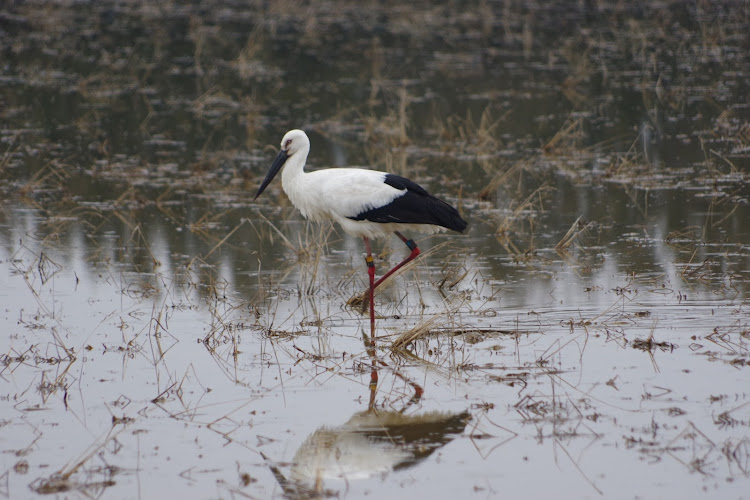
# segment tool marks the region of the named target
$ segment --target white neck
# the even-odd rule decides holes
[[[310,149],[309,144],[305,145],[288,158],[281,173],[282,187],[284,191],[290,199],[293,205],[299,209],[303,208],[299,205],[304,193],[303,180],[305,175],[304,168],[308,154]]]

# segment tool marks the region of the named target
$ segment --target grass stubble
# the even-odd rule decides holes
[[[662,240],[675,251],[680,284],[632,273],[628,281],[609,291],[591,285],[589,294],[613,293],[616,299],[601,311],[562,319],[531,311],[511,329],[503,325],[509,314],[500,314],[503,287],[477,267],[481,252],[465,257],[446,242],[436,244],[379,291],[378,306],[388,332],[378,352],[340,353],[326,340],[341,314],[359,318],[356,305],[364,284],[361,259],[353,256],[345,273],[331,275],[329,253],[340,240],[333,227],[307,224],[295,232],[288,229],[298,216],[286,205],[281,219],[266,217],[234,191],[246,182],[238,169],[229,174],[231,189],[214,173],[228,157],[209,153],[210,137],[191,174],[177,178],[153,173],[133,174],[131,164],[110,156],[90,175],[116,185],[119,194],[101,204],[81,202],[70,190],[71,163],[65,157],[47,162],[19,186],[16,194],[39,213],[43,222],[10,260],[36,303],[37,313],[21,317],[19,326],[49,335],[49,339],[3,355],[0,375],[32,369],[43,407],[57,398],[66,404],[72,372],[82,353],[97,349],[86,341],[70,345],[78,337],[62,322],[47,289],[65,267],[51,252],[73,226],[81,226],[92,242],[91,258],[99,273],[112,278],[141,318],[121,317],[120,338],[108,337],[103,353],[121,352],[123,373],[134,356],[145,359],[153,368],[155,393],[148,409],[136,416],[112,415],[112,428],[93,439],[89,447],[53,473],[30,484],[41,495],[75,490],[94,497],[115,484],[120,469],[97,462],[101,452],[157,410],[180,422],[200,422],[203,399],[210,395],[194,365],[177,374],[170,367],[170,350],[183,340],[169,330],[169,319],[184,309],[207,309],[210,322],[199,340],[230,382],[255,392],[259,384],[248,375],[244,335],[262,338],[259,357],[278,381],[263,390],[280,391],[301,372],[318,381],[337,376],[349,378],[368,373],[373,363],[400,381],[421,370],[440,380],[503,384],[516,393],[516,400],[508,405],[541,441],[552,440],[555,460],[566,458],[597,494],[604,492],[569,449],[577,438],[588,445],[604,438],[594,425],[620,410],[569,380],[564,359],[583,359],[588,344],[596,339],[648,353],[655,372],[660,372],[655,355],[710,342],[719,352],[711,357],[740,369],[747,364],[747,324],[722,325],[681,343],[655,340],[659,318],[638,305],[644,294],[658,294],[680,304],[700,286],[731,302],[741,301],[745,282],[733,260],[744,251],[742,241],[711,242],[717,229],[725,228],[744,200],[741,188],[747,176],[726,154],[703,142],[704,168],[691,182],[707,186],[700,192],[711,199],[704,224],[673,231]],[[341,118],[358,114],[367,157],[374,167],[409,175],[411,146],[445,157],[471,156],[491,181],[474,198],[463,185],[456,190],[486,214],[496,239],[513,263],[540,277],[557,256],[585,277],[602,263],[590,232],[609,221],[578,218],[559,230],[559,241],[550,248],[537,248],[547,237],[539,227],[554,190],[545,172],[552,171],[575,182],[620,185],[644,219],[649,216],[648,192],[672,188],[686,180],[682,172],[664,170],[651,155],[648,144],[660,129],[660,108],[685,110],[692,89],[678,85],[666,91],[661,77],[642,86],[648,121],[633,137],[621,138],[627,148],[612,139],[589,146],[584,119],[576,112],[541,146],[518,159],[499,159],[492,153],[509,145],[503,134],[511,113],[488,106],[475,123],[471,115],[434,120],[433,132],[440,142],[431,144],[417,134],[409,113],[417,90],[388,78],[374,61],[370,99],[365,110],[341,110]],[[655,424],[650,437],[626,435],[626,445],[649,457],[672,456],[693,472],[711,474],[711,457],[717,450],[746,477],[749,469],[742,457],[748,443],[737,437],[718,443],[692,421],[671,438]],[[168,272],[140,218],[149,205],[202,242],[203,252],[183,259]],[[268,259],[257,258],[255,297],[237,297],[217,258],[224,254],[268,250],[277,255],[273,270],[261,268]],[[522,432],[493,422],[494,402],[483,401],[473,406],[472,443],[487,458]],[[196,116],[214,120],[216,110],[240,106],[250,125],[243,141],[254,142],[259,126],[255,99],[239,102],[214,87],[205,87],[197,75],[200,97],[191,102]],[[594,45],[579,55],[572,44],[562,53],[577,75],[562,84],[563,95],[580,108],[591,104],[586,85],[597,70]],[[233,435],[245,422],[238,414],[252,407],[255,395],[208,423],[208,428],[229,443],[243,445],[267,462],[268,456]],[[192,17],[190,30],[195,40],[196,75],[211,69],[204,52],[218,34]],[[732,119],[738,110],[730,106],[720,114],[720,122],[740,151],[750,144],[749,130]],[[217,196],[216,204],[194,219],[188,217],[180,199],[187,192]],[[118,259],[110,260],[96,237],[115,221],[122,229]],[[235,64],[241,74],[255,63],[263,36],[257,28]],[[527,58],[533,44],[532,16],[515,26],[506,25],[506,37],[521,40]],[[702,21],[700,56],[707,56],[720,44],[721,29]],[[377,411],[412,399],[396,384],[382,390]],[[717,416],[720,426],[742,425],[744,403]],[[487,361],[481,349],[513,350],[516,363]],[[634,52],[646,54],[649,43],[644,26],[632,26],[638,36],[628,38],[626,44],[640,44]],[[17,152],[19,140],[13,138],[0,164],[4,177]],[[238,240],[248,230],[256,237],[258,249],[247,249]],[[328,313],[320,301],[354,306],[344,312]],[[422,272],[419,268],[447,254],[448,265]],[[91,78],[87,92],[98,82],[100,94],[114,82]],[[297,345],[297,338],[316,337],[312,348]],[[237,465],[242,487],[254,480]],[[318,125],[324,131],[346,124],[334,120]],[[649,330],[646,338],[628,339],[639,329]],[[617,376],[602,383],[617,392]],[[222,486],[241,495],[244,489],[225,482]],[[189,395],[188,387],[203,387],[196,398]],[[319,27],[307,24],[311,39]],[[643,282],[658,281],[644,292]],[[390,246],[378,256],[387,261]],[[644,400],[656,397],[644,388]],[[569,337],[555,335],[563,326]],[[674,405],[671,415],[686,411]],[[278,480],[280,468],[269,465]],[[478,327],[478,318],[493,320]],[[148,130],[152,116],[141,123]],[[234,217],[249,210],[254,216]]]

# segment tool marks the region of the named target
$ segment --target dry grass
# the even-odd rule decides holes
[[[645,7],[641,17],[632,16],[631,5],[596,3],[596,23],[575,10],[559,24],[545,7],[481,1],[474,11],[459,4],[362,6],[337,2],[305,4],[293,0],[266,4],[191,6],[62,2],[9,6],[0,40],[8,57],[3,97],[0,172],[6,204],[0,212],[9,284],[19,284],[26,301],[21,309],[7,304],[8,348],[0,358],[0,373],[14,402],[4,426],[32,436],[12,453],[25,457],[7,478],[17,491],[96,497],[135,493],[165,449],[177,449],[182,469],[172,478],[201,495],[264,497],[274,488],[251,465],[267,464],[280,484],[296,429],[275,425],[274,415],[291,413],[301,390],[328,404],[345,395],[335,412],[359,405],[371,414],[429,414],[430,405],[460,405],[463,396],[474,420],[468,439],[476,449],[478,468],[496,459],[514,436],[549,446],[558,466],[573,470],[592,492],[609,493],[604,476],[590,462],[604,434],[648,460],[677,460],[692,481],[698,473],[726,478],[722,488],[747,479],[746,440],[736,438],[747,422],[747,405],[719,387],[709,401],[692,386],[684,406],[712,410],[684,425],[682,401],[665,404],[648,380],[592,376],[587,361],[593,354],[661,377],[656,356],[673,356],[698,371],[707,359],[714,374],[748,367],[746,247],[747,153],[750,140],[744,97],[743,21],[707,3]],[[430,182],[435,195],[457,195],[472,232],[436,245],[389,282],[404,290],[377,298],[379,343],[374,349],[357,338],[365,319],[342,306],[366,282],[361,253],[329,225],[306,224],[283,197],[261,209],[250,198],[284,128],[308,127],[370,166]],[[86,449],[61,458],[49,453],[56,425],[77,426],[91,437]],[[617,274],[575,275],[574,290],[556,288],[587,254],[603,252]],[[339,492],[321,484],[305,490],[284,478],[286,495],[358,495],[354,480]],[[551,195],[574,184],[588,212],[561,204]],[[379,270],[406,250],[396,240],[379,254]],[[686,326],[681,312],[710,302],[711,312]],[[237,469],[198,465],[236,454]],[[664,210],[672,193],[682,194],[678,212]],[[85,298],[74,313],[66,301],[72,293]],[[426,441],[415,447],[415,463],[425,456]],[[665,154],[680,149],[679,170]],[[596,189],[611,189],[606,202],[596,199]],[[23,478],[26,469],[43,475],[35,480]],[[320,163],[331,158],[322,140]],[[735,429],[728,439],[714,431]],[[653,219],[667,213],[663,228]]]
[[[534,259],[535,224],[539,213],[544,211],[544,197],[551,192],[551,188],[544,186],[540,186],[515,206],[511,206],[509,212],[505,215],[495,231],[495,238],[517,262],[527,262]],[[525,248],[520,248],[517,244],[520,235],[523,235]]]

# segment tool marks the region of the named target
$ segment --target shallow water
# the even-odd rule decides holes
[[[747,12],[739,1],[705,7],[674,2],[657,8],[613,5],[525,7],[512,2],[402,6],[281,3],[240,8],[230,3],[163,8],[141,3],[82,5],[62,2],[2,10],[2,156],[0,163],[0,293],[2,320],[0,494],[18,497],[185,498],[285,497],[508,498],[745,498],[750,484],[749,300],[750,246]],[[369,350],[361,338],[369,320],[347,302],[366,287],[362,243],[332,227],[304,222],[274,182],[256,203],[252,199],[285,130],[305,128],[312,140],[311,167],[365,165],[406,175],[458,207],[470,224],[468,233],[416,238],[424,254],[376,296],[378,344]],[[403,258],[407,249],[396,238],[377,242],[379,271]]]

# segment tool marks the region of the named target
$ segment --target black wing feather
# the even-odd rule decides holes
[[[396,198],[387,205],[362,212],[349,219],[356,220],[365,220],[380,223],[394,223],[429,224],[444,227],[462,233],[468,224],[459,214],[455,208],[430,194],[418,184],[406,178],[392,174],[387,174],[383,182],[399,190],[407,190],[404,194]]]

